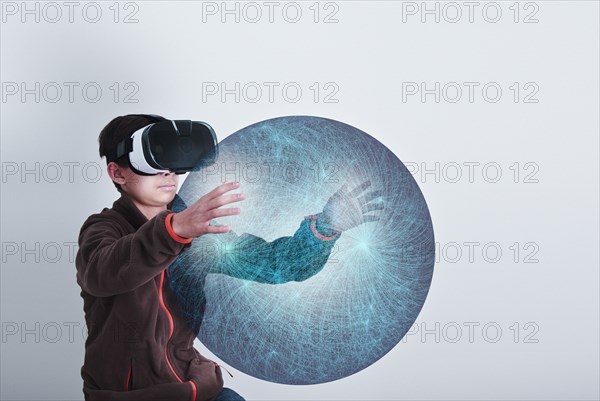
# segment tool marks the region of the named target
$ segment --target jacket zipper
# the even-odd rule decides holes
[[[125,385],[125,391],[129,391],[130,389],[131,382],[132,364],[130,359],[130,363],[129,368]]]
[[[160,284],[159,289],[159,297],[160,303],[167,316],[169,320],[170,326],[170,331],[169,336],[167,342],[165,346],[165,359],[170,369],[179,382],[182,383],[184,382],[180,377],[175,371],[169,359],[168,354],[168,345],[171,338],[173,334],[174,328],[174,321],[171,314],[165,304],[163,294],[163,287],[165,275],[166,270],[163,270],[161,274]],[[192,388],[192,396],[191,401],[196,401],[197,389],[195,384],[191,379],[189,382]]]
[[[165,346],[165,353],[164,353],[167,364],[174,375],[180,383],[184,382],[180,377],[175,371],[169,359],[167,349],[168,351],[168,345],[173,333],[174,329],[174,323],[173,318],[166,305],[164,301],[163,294],[163,286],[165,275],[165,270],[163,270],[161,274],[160,284],[159,291],[159,295],[160,303],[168,318],[169,319],[170,329],[169,337]]]

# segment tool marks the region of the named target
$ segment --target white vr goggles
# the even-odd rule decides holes
[[[204,122],[185,120],[167,120],[148,125],[134,132],[131,137],[119,143],[113,151],[106,155],[107,164],[118,159],[123,156],[128,155],[129,166],[137,175],[153,175],[168,172],[173,172],[177,174],[182,174],[214,163],[217,157],[217,137],[211,126]]]

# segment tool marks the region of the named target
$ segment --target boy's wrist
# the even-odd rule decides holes
[[[327,237],[336,236],[340,231],[332,227],[327,220],[323,215],[323,213],[319,213],[316,215],[315,224],[316,228],[318,232]]]
[[[180,235],[181,231],[180,222],[178,222],[178,213],[172,212],[167,215],[165,219],[165,223],[167,230],[172,238],[178,242],[185,244],[192,242],[193,238],[188,238]]]
[[[314,235],[318,238],[322,240],[327,241],[335,239],[340,235],[341,231],[335,229],[325,222],[320,220],[323,220],[322,213],[317,213],[319,214],[305,216],[305,218],[309,218],[311,220],[310,224],[310,228]]]

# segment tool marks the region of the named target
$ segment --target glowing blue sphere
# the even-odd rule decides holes
[[[343,378],[368,367],[396,346],[416,319],[426,298],[431,282],[435,257],[433,228],[427,205],[417,184],[403,163],[387,148],[371,136],[342,122],[311,116],[293,116],[265,120],[242,129],[220,142],[215,164],[189,174],[172,209],[181,210],[225,181],[241,181],[239,192],[246,193],[246,200],[224,207],[241,207],[241,215],[217,218],[212,224],[231,225],[232,233],[203,235],[169,267],[169,282],[182,312],[203,343],[224,362],[252,376],[273,382],[289,384],[316,384]],[[334,240],[318,239],[313,232],[308,215],[320,213],[332,194],[346,183],[350,190],[366,180],[372,181],[369,190],[380,190],[384,209],[369,213],[380,217],[378,221],[364,223],[343,232]]]

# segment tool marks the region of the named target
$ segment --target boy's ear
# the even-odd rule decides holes
[[[107,171],[110,178],[116,183],[120,185],[122,185],[126,183],[126,179],[124,174],[124,170],[125,168],[120,166],[116,163],[114,162],[110,162],[107,166]]]

